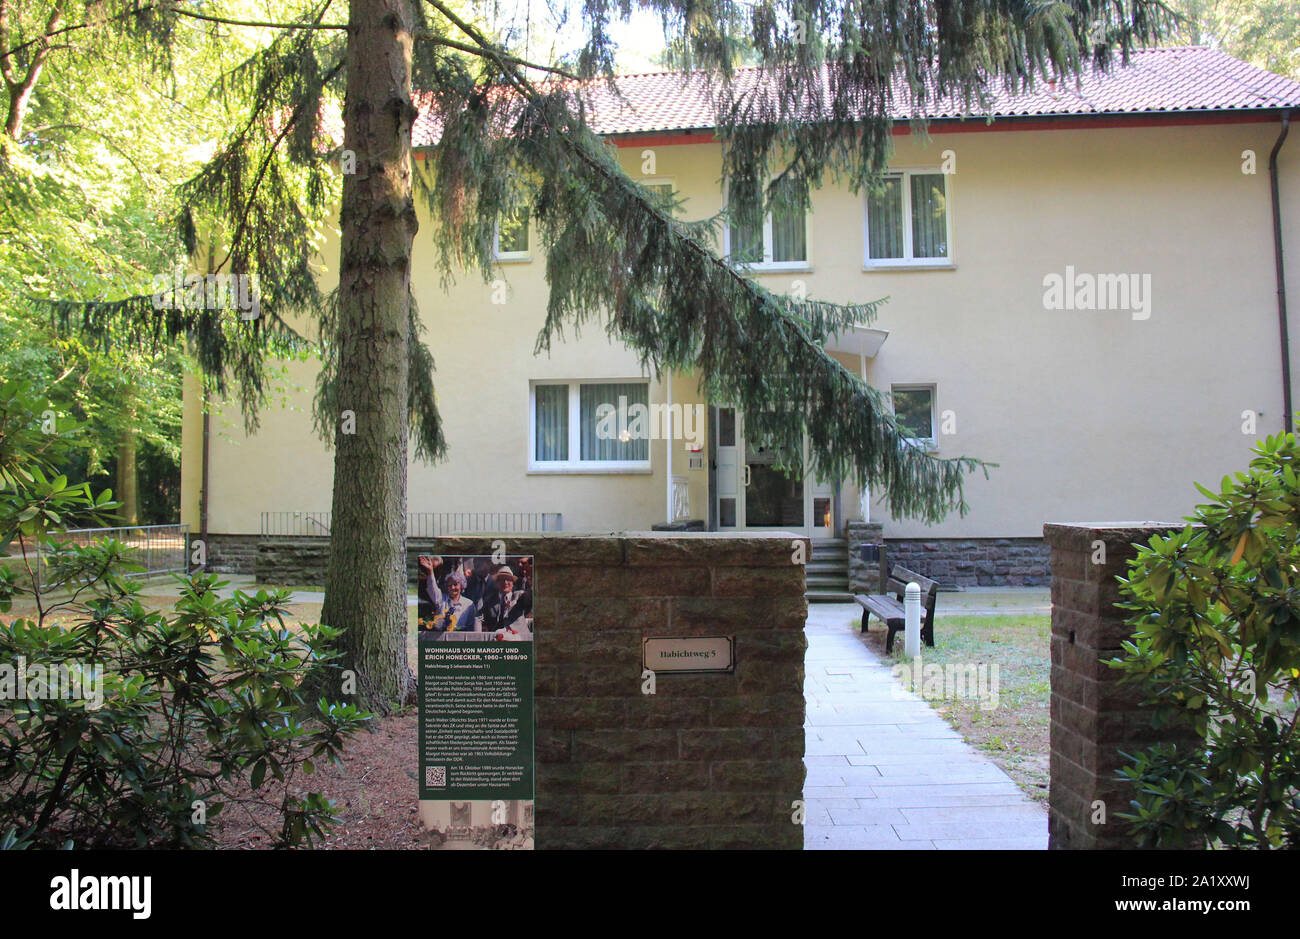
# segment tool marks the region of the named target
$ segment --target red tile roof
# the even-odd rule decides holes
[[[1192,46],[1134,51],[1127,66],[1114,65],[1108,75],[1088,70],[1080,81],[1038,85],[1037,90],[1012,96],[1000,90],[993,94],[989,110],[972,115],[955,99],[930,101],[923,114],[912,114],[901,83],[896,84],[894,118],[900,122],[916,116],[936,120],[970,117],[1040,117],[1238,111],[1257,111],[1300,106],[1300,83],[1252,66],[1214,49]],[[615,80],[623,101],[614,96],[603,81],[592,82],[585,92],[592,127],[603,136],[713,128],[714,112],[703,75],[666,72],[622,76]],[[437,140],[437,125],[430,112],[422,110],[413,127],[413,144],[426,147]],[[761,74],[755,69],[740,69],[735,76],[737,90],[757,88]]]

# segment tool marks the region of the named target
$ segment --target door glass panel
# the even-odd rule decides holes
[[[832,527],[831,508],[831,499],[828,497],[815,497],[813,500],[813,527],[826,528]]]
[[[731,528],[736,526],[736,498],[721,498],[719,501],[719,527],[726,528]]]
[[[718,408],[718,435],[717,446],[734,447],[736,443],[736,411],[732,408]]]
[[[804,504],[802,479],[798,475],[788,476],[781,470],[772,465],[764,463],[748,463],[749,481],[745,491],[745,524],[750,527],[802,527],[804,523]]]

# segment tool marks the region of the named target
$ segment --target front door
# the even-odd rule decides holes
[[[734,408],[718,407],[716,411],[716,483],[717,517],[719,530],[784,530],[807,534],[813,537],[831,537],[833,528],[833,490],[830,484],[805,479],[801,470],[776,467],[774,452],[745,436],[743,414]]]

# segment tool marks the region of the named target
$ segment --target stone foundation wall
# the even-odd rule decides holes
[[[207,569],[211,572],[233,574],[255,574],[259,543],[264,539],[259,535],[238,535],[209,533],[207,537]],[[197,532],[191,532],[191,542],[198,539]]]
[[[1115,813],[1126,809],[1133,793],[1129,784],[1116,779],[1119,768],[1129,763],[1120,752],[1134,753],[1158,742],[1194,741],[1194,736],[1175,727],[1153,728],[1151,712],[1139,706],[1140,690],[1134,685],[1121,685],[1105,661],[1117,656],[1132,630],[1124,623],[1128,612],[1113,605],[1121,599],[1116,577],[1126,571],[1128,561],[1136,555],[1135,543],[1144,543],[1154,534],[1182,528],[1181,524],[1095,526],[1048,524],[1043,530],[1051,549],[1052,581],[1050,736],[1049,848],[1058,849],[1135,848],[1135,842]],[[1097,823],[1099,807],[1104,810],[1105,823]]]
[[[804,776],[804,569],[792,563],[792,541],[805,540],[789,534],[629,533],[597,536],[467,536],[436,539],[436,554],[491,554],[493,538],[505,540],[507,553],[535,555],[537,776],[536,793],[537,846],[545,849],[600,848],[802,848],[802,828],[791,821],[793,801],[801,799]],[[641,644],[644,636],[734,635],[736,662],[735,674],[657,675],[655,695],[642,694]]]
[[[1050,549],[1042,538],[956,539],[886,539],[886,562],[889,567],[900,565],[937,581],[944,587],[993,586],[1047,586],[1051,581]]]
[[[322,536],[260,536],[256,553],[254,573],[260,583],[275,585],[300,585],[323,586],[328,562],[329,538]],[[439,553],[434,549],[437,538],[408,538],[406,543],[408,582],[413,585],[417,582],[417,560],[419,556]]]
[[[938,581],[944,587],[985,586],[1046,586],[1050,581],[1049,546],[1040,538],[981,539],[883,539],[886,546],[881,574],[874,576],[859,556],[856,546],[863,542],[882,543],[882,524],[850,521],[845,524],[851,593],[873,593],[881,591],[890,566],[900,564]],[[327,537],[208,534],[209,569],[218,572],[256,575],[260,581],[270,584],[323,585],[328,545]],[[408,539],[408,575],[411,583],[415,582],[415,557],[431,552],[435,538]]]

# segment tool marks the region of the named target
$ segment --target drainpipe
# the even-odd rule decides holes
[[[673,499],[673,437],[672,402],[672,370],[665,370],[666,396],[667,405],[666,410],[666,477],[666,514],[665,521],[670,525],[674,522]]]
[[[200,516],[200,535],[204,548],[205,571],[209,570],[208,517],[210,416],[208,411],[205,392],[201,389],[201,397],[203,406],[202,431],[202,462],[200,504],[199,508]]]
[[[1283,112],[1281,120],[1281,132],[1269,156],[1269,172],[1270,178],[1278,317],[1282,366],[1283,398],[1283,430],[1289,433],[1292,429],[1292,394],[1288,322],[1282,237],[1277,157],[1288,135],[1291,116],[1289,112]]]

